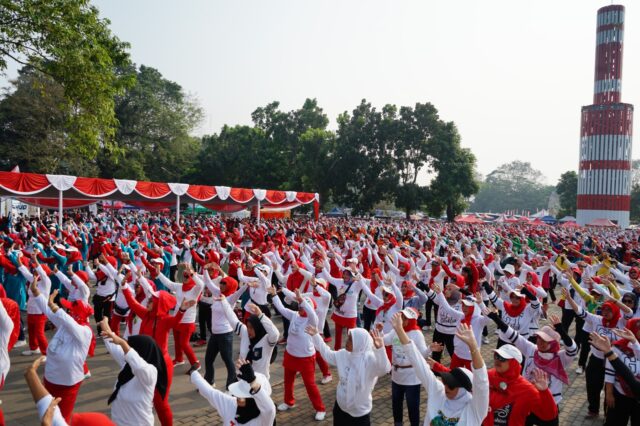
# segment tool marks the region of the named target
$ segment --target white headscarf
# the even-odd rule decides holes
[[[361,328],[355,328],[348,330],[352,340],[352,351],[341,350],[338,359],[344,363],[349,369],[347,380],[347,406],[352,407],[359,392],[365,392],[366,367],[368,363],[364,361],[366,356],[372,356],[373,340],[367,331]]]

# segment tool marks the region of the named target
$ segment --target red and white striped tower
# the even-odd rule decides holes
[[[593,105],[582,107],[579,174],[577,204],[577,220],[580,225],[588,224],[595,219],[604,218],[609,219],[623,227],[627,227],[629,223],[631,180],[631,165],[633,105],[620,102],[621,94],[623,47],[625,7],[620,5],[612,5],[598,9],[597,18],[596,56]]]

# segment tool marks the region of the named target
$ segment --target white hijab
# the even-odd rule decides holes
[[[373,350],[373,340],[367,331],[361,328],[349,329],[349,334],[352,340],[352,351],[350,352],[345,349],[341,350],[337,355],[337,362],[342,364],[349,369],[347,380],[347,406],[352,407],[359,392],[366,392],[365,388],[366,370],[367,366],[366,357],[373,357],[372,348]]]

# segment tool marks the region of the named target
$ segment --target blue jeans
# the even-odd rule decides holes
[[[392,407],[394,422],[395,425],[403,425],[403,403],[406,397],[410,426],[420,426],[420,395],[421,385],[402,385],[392,382]]]
[[[212,334],[209,339],[206,350],[205,359],[205,372],[204,379],[210,384],[214,383],[215,370],[213,364],[219,352],[227,370],[227,376],[226,387],[237,381],[235,367],[232,354],[233,344],[233,335],[232,331],[227,333],[217,334]]]

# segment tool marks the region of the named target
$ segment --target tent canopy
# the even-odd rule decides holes
[[[617,225],[610,220],[605,218],[598,218],[587,224],[587,226],[608,227],[616,227],[619,225]]]
[[[174,207],[182,203],[197,203],[208,209],[223,212],[236,212],[257,205],[263,207],[294,208],[304,204],[314,203],[317,212],[319,200],[319,194],[303,192],[237,188],[222,186],[211,186],[176,183],[164,183],[117,179],[92,178],[71,176],[12,172],[0,172],[0,195],[18,199],[23,202],[45,208],[74,208],[85,207],[101,200],[115,200],[148,210],[157,210]]]
[[[558,221],[562,223],[567,222],[575,222],[578,220],[575,217],[571,216],[565,216]]]

